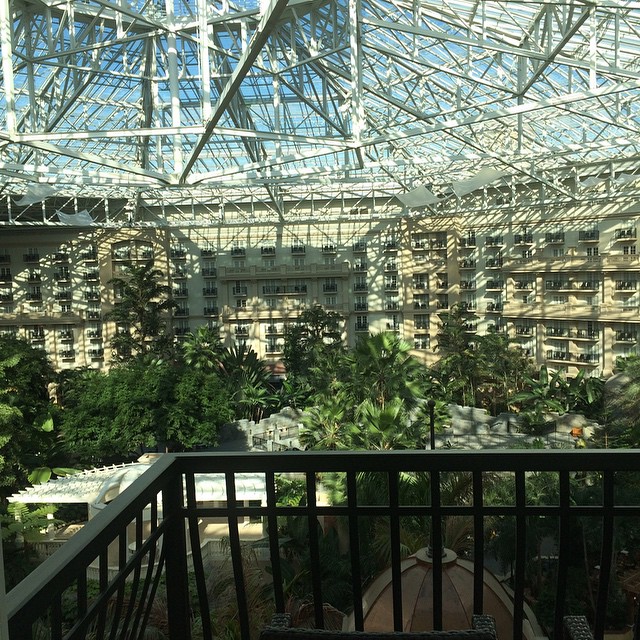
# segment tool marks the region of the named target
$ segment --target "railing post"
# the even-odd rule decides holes
[[[163,519],[165,523],[164,544],[165,548],[167,607],[169,630],[169,637],[185,640],[191,640],[186,540],[185,529],[185,519],[182,511],[184,498],[181,473],[174,472],[168,484],[163,490]]]

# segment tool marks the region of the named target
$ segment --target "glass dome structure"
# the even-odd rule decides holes
[[[241,203],[251,196],[267,203],[275,216],[295,215],[284,203],[315,197],[325,200],[343,197],[398,197],[406,209],[436,211],[457,205],[477,189],[504,189],[506,196],[524,184],[539,184],[538,199],[588,200],[609,197],[619,189],[636,189],[639,172],[640,5],[626,0],[553,0],[520,2],[487,0],[270,0],[238,2],[227,0],[6,0],[0,3],[1,80],[0,85],[0,190],[24,202],[47,195],[150,200],[175,203],[191,201]]]

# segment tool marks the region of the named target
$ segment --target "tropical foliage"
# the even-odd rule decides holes
[[[168,285],[162,284],[163,272],[155,268],[152,260],[140,265],[128,266],[126,275],[113,278],[108,282],[113,286],[117,301],[112,310],[105,317],[117,324],[117,332],[110,343],[118,356],[125,361],[152,351],[160,351],[167,346],[166,323],[168,312],[178,306],[170,297],[171,289]]]

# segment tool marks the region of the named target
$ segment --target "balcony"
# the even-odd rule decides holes
[[[626,342],[636,342],[638,335],[636,332],[626,331],[616,331],[615,336],[615,341]]]
[[[354,266],[354,270],[357,271],[366,271],[368,267],[367,268],[367,264],[363,263],[356,263]]]
[[[232,290],[232,294],[235,296],[247,296],[248,294],[248,288],[245,286],[240,286],[238,287],[233,287]]]
[[[387,251],[395,251],[398,249],[397,242],[393,240],[389,241],[384,242],[384,250]]]
[[[577,329],[575,332],[574,337],[577,339],[595,340],[599,339],[599,332],[595,330]]]
[[[355,331],[357,332],[361,332],[368,331],[369,327],[368,323],[367,323],[360,322],[355,324]]]
[[[514,234],[514,245],[529,245],[533,244],[533,234]]]
[[[476,261],[475,260],[467,259],[462,259],[459,264],[459,268],[462,269],[475,269],[476,265]]]
[[[83,295],[83,299],[90,301],[96,301],[100,299],[100,293],[97,291],[85,291]]]
[[[246,256],[246,249],[243,247],[232,247],[230,253],[232,257],[242,257]]]
[[[0,264],[10,264],[11,260],[11,256],[8,254],[0,254]]]
[[[72,300],[72,292],[70,291],[62,291],[60,292],[56,292],[54,296],[55,300],[60,301],[68,301]]]
[[[37,273],[29,273],[27,277],[27,282],[31,283],[40,282],[41,282],[42,278],[41,274]]]
[[[220,313],[218,307],[204,307],[203,311],[203,315],[208,316],[216,316]]]
[[[503,236],[486,236],[485,239],[485,245],[488,246],[501,246],[504,244],[504,240]]]
[[[599,242],[599,230],[589,230],[587,231],[579,231],[579,242]]]
[[[545,281],[545,290],[551,290],[555,291],[560,290],[567,290],[571,288],[569,282],[563,281]]]
[[[357,242],[353,244],[352,249],[354,253],[366,253],[367,251],[367,246],[366,242]]]
[[[42,300],[42,294],[37,292],[31,292],[26,294],[26,300],[32,302],[41,302]]]
[[[615,290],[631,291],[635,291],[638,283],[634,280],[630,281],[619,280],[615,282]]]
[[[68,262],[70,258],[69,254],[65,252],[59,252],[54,254],[54,261],[57,262]]]
[[[83,274],[83,279],[86,281],[97,281],[99,278],[99,272],[97,271],[90,271],[92,272],[87,272]]]
[[[98,257],[97,251],[95,250],[86,250],[81,252],[80,251],[79,258],[80,260],[85,261],[96,261]]]
[[[210,258],[215,256],[216,255],[216,251],[217,250],[208,248],[206,249],[201,249],[200,254],[201,258]]]
[[[474,236],[468,236],[468,237],[460,239],[460,247],[463,248],[475,248],[476,246],[476,237]]]
[[[324,293],[334,293],[338,291],[338,285],[335,283],[324,283],[322,289]]]
[[[496,268],[501,268],[503,265],[503,259],[501,258],[490,258],[485,261],[485,268],[493,269]]]
[[[206,287],[202,289],[203,295],[204,296],[217,296],[218,292],[218,291],[217,287]]]
[[[442,520],[454,515],[467,520],[474,576],[468,593],[475,612],[484,611],[482,572],[488,555],[484,545],[488,523],[499,518],[513,522],[514,537],[508,542],[513,558],[513,637],[523,637],[528,569],[533,559],[528,550],[536,546],[536,523],[553,526],[557,543],[553,559],[554,581],[548,632],[562,639],[562,619],[572,590],[569,574],[577,548],[576,527],[602,532],[596,547],[599,570],[594,585],[594,638],[601,640],[604,635],[608,594],[616,569],[614,562],[615,518],[640,516],[640,504],[628,504],[619,493],[627,475],[637,471],[637,452],[623,450],[463,452],[449,451],[374,452],[165,454],[124,492],[6,596],[11,639],[36,637],[43,620],[53,639],[65,637],[69,629],[101,628],[101,637],[134,637],[153,609],[164,612],[167,638],[190,638],[194,610],[199,612],[198,638],[224,637],[225,630],[211,626],[214,604],[207,595],[207,581],[221,587],[221,578],[211,572],[200,551],[199,519],[217,517],[229,529],[226,553],[233,578],[227,584],[233,598],[237,637],[248,640],[252,629],[261,625],[246,588],[247,572],[259,550],[267,571],[269,589],[261,597],[272,611],[284,612],[288,597],[278,522],[295,516],[302,523],[339,520],[348,532],[348,594],[356,629],[363,629],[364,569],[367,559],[359,541],[368,519],[387,527],[391,552],[389,562],[394,590],[392,624],[401,630],[402,606],[400,541],[403,521],[414,518],[423,520],[435,548],[443,548]],[[315,628],[325,627],[327,568],[320,555],[321,527],[305,527],[304,550],[308,559],[309,601]],[[305,496],[295,507],[278,505],[275,487],[279,474],[296,474],[305,481]],[[345,479],[345,501],[338,506],[317,505],[316,492],[324,474],[334,472]],[[196,474],[221,474],[225,498],[204,504],[196,492]],[[473,500],[447,501],[441,481],[453,472],[466,475]],[[443,562],[440,553],[433,556],[433,604],[435,628],[442,626]],[[431,497],[419,503],[406,500],[400,490],[406,474],[424,476]],[[267,525],[260,549],[251,550],[241,536],[240,520],[260,519]],[[545,472],[557,497],[550,504],[538,505],[527,477]],[[250,507],[237,498],[246,474],[259,479],[265,488],[262,499]],[[499,472],[517,496],[513,502],[489,500],[490,478]],[[358,489],[362,475],[377,474],[380,498],[375,505],[361,500]],[[601,497],[588,503],[574,498],[580,477],[596,480]],[[109,547],[119,559],[119,566],[108,568]],[[78,603],[59,615],[64,597]],[[87,576],[90,567],[102,579],[89,582]]]
[[[174,309],[173,315],[176,317],[185,317],[189,316],[189,309],[186,307],[179,307]]]
[[[3,273],[5,274],[0,274],[0,283],[11,283],[13,279],[11,274],[9,273]]]
[[[40,258],[39,254],[37,253],[29,253],[23,255],[23,261],[26,263],[35,263],[39,262]]]
[[[264,256],[275,256],[276,252],[276,248],[273,246],[265,246],[261,247],[261,255]]]
[[[467,281],[461,280],[460,283],[460,288],[463,289],[472,290],[476,289],[476,285],[475,281]]]
[[[577,362],[591,364],[595,364],[593,365],[599,364],[601,358],[600,354],[594,353],[578,353],[577,356]]]
[[[614,235],[614,240],[619,241],[632,241],[636,239],[636,228],[628,228],[626,229],[619,229],[615,230]]]
[[[337,251],[336,246],[332,244],[326,244],[322,246],[321,250],[322,254],[335,254]]]
[[[87,351],[88,355],[91,359],[100,359],[104,357],[104,350],[100,348],[96,349],[90,349]]]
[[[174,298],[181,298],[188,297],[188,289],[183,287],[181,287],[172,290],[172,294]]]
[[[354,310],[360,312],[364,311],[368,311],[368,303],[355,303],[354,306]]]
[[[549,244],[560,244],[565,242],[565,236],[564,232],[553,232],[545,234],[545,242]]]
[[[500,290],[504,289],[504,283],[503,281],[495,280],[488,280],[486,286],[487,290]]]
[[[292,245],[291,248],[291,254],[296,255],[302,255],[306,253],[306,247],[303,245]]]
[[[201,274],[202,272],[202,276],[207,278],[210,277],[217,277],[217,269],[213,268],[203,268]]]

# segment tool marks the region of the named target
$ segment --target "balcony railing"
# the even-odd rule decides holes
[[[197,611],[197,636],[208,640],[231,634],[220,627],[216,600],[209,597],[211,585],[223,586],[217,573],[207,572],[198,522],[209,517],[225,523],[228,543],[224,550],[233,570],[232,579],[223,585],[234,594],[235,637],[247,640],[262,622],[255,617],[267,602],[273,611],[284,612],[289,597],[279,522],[296,518],[306,533],[301,547],[308,556],[309,600],[316,628],[324,628],[328,585],[333,585],[321,560],[322,532],[317,519],[339,523],[349,550],[345,558],[350,608],[356,629],[363,629],[363,604],[368,558],[365,531],[373,525],[386,527],[390,556],[392,627],[401,632],[403,601],[401,538],[403,523],[418,519],[430,533],[432,548],[442,549],[446,518],[467,519],[474,574],[469,595],[475,613],[483,613],[485,543],[498,520],[509,521],[514,535],[508,543],[513,553],[512,578],[513,638],[522,638],[526,614],[527,576],[537,523],[556,539],[553,557],[546,557],[554,574],[549,633],[562,639],[562,620],[571,591],[571,562],[575,560],[579,524],[599,539],[595,582],[593,628],[595,640],[603,639],[609,589],[615,574],[616,518],[640,518],[640,504],[623,491],[630,476],[637,471],[637,451],[625,450],[542,451],[544,450],[468,451],[327,452],[165,454],[6,596],[11,640],[34,638],[44,625],[50,638],[111,637],[139,637],[151,614],[164,613],[168,637],[189,640]],[[432,569],[434,628],[443,628],[443,558],[434,552]],[[301,478],[305,496],[294,506],[278,504],[277,490],[279,474]],[[341,478],[345,498],[336,506],[320,505],[316,499],[324,477]],[[204,503],[196,488],[200,474],[219,474],[225,493]],[[251,606],[249,573],[256,566],[258,549],[268,570],[262,572],[260,607]],[[240,523],[247,519],[263,521],[265,536],[255,547],[243,540]],[[254,487],[258,478],[264,487],[262,500],[244,503],[239,495],[248,473]],[[447,499],[448,478],[467,478],[470,498]],[[554,497],[541,504],[535,497],[538,484],[528,482],[535,474],[542,474]],[[407,500],[407,476],[423,479],[426,490],[419,500]],[[494,499],[490,485],[497,475],[511,488],[513,499]],[[375,478],[376,494],[366,501],[360,484],[365,477]],[[590,498],[577,499],[580,487],[592,487]],[[90,581],[87,577],[90,568],[99,579]],[[110,566],[109,557],[116,558],[115,566]]]

